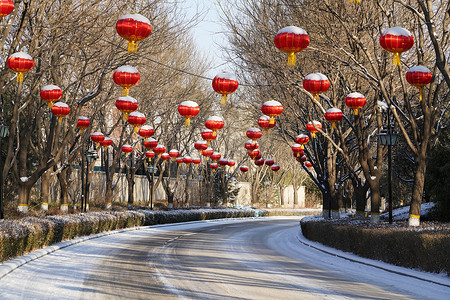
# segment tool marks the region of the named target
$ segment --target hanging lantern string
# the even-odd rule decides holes
[[[130,53],[133,55],[147,60],[151,62],[174,71],[206,80],[213,81],[213,78],[212,78],[197,74],[181,69],[162,63],[146,56],[138,53]],[[90,33],[88,31],[78,28],[69,27],[63,26],[56,26],[52,27],[48,26],[32,26],[38,28],[48,29],[55,28],[78,31],[99,39],[117,48],[126,51],[128,49],[119,45],[121,44],[117,44],[100,36]],[[268,83],[264,84],[252,83],[240,83],[239,86],[252,87],[258,87],[265,86],[263,87],[280,86],[288,86],[294,83],[290,82],[288,83]],[[365,63],[368,63],[379,60],[379,59],[368,60],[356,62],[352,64],[348,62],[344,61],[340,59],[341,62],[344,63],[344,66],[349,67],[358,66]],[[326,73],[328,74],[332,74],[341,72],[341,70],[336,71]],[[384,60],[391,59],[387,57],[382,59]],[[321,50],[315,49],[310,49],[315,51],[319,51]],[[0,27],[4,27],[8,25],[0,25]]]

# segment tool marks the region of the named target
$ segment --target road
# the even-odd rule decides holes
[[[94,239],[65,248],[26,264],[0,280],[0,299],[7,299],[446,299],[450,294],[450,288],[384,271],[368,266],[352,263],[340,258],[328,255],[299,243],[296,237],[299,231],[298,219],[270,219],[266,220],[243,220],[193,223],[147,228]]]

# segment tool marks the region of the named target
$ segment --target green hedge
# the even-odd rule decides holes
[[[362,257],[383,261],[392,264],[405,267],[420,269],[424,271],[438,273],[445,272],[450,275],[450,256],[448,255],[450,247],[450,232],[415,231],[404,227],[392,228],[369,228],[364,226],[346,225],[340,225],[325,221],[304,221],[300,222],[303,235],[309,239],[340,250],[354,253]]]
[[[213,219],[251,217],[255,216],[255,210],[207,209],[194,210],[158,211],[145,210],[118,212],[87,213],[59,216],[50,216],[43,218],[29,217],[17,220],[0,220],[0,262],[7,260],[61,241],[68,240],[78,237],[119,229],[141,226],[203,220]]]

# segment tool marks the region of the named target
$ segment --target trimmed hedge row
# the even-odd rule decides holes
[[[324,221],[311,221],[309,220],[300,222],[303,235],[309,239],[346,252],[351,252],[363,257],[379,260],[392,264],[409,268],[420,269],[424,271],[438,273],[445,272],[450,275],[450,257],[447,250],[450,249],[450,235],[447,231],[443,233],[427,231],[418,231],[408,230],[404,228],[371,228],[348,225],[340,225]]]
[[[221,209],[202,209],[197,210],[155,211],[146,210],[117,212],[87,213],[83,213],[71,215],[50,216],[43,218],[29,217],[17,220],[0,220],[0,262],[7,260],[61,241],[68,240],[78,237],[119,229],[140,226],[204,220],[226,218],[255,217],[255,210]],[[262,211],[262,216],[266,215],[265,211]]]
[[[306,216],[319,215],[323,212],[322,211],[321,209],[270,209],[266,210],[263,210],[264,214],[264,216]]]

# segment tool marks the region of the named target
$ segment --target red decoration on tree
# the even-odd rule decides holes
[[[326,92],[330,87],[330,82],[326,76],[320,73],[313,73],[306,76],[303,81],[303,88],[314,96],[314,100],[317,101],[319,100],[319,94],[322,93]]]
[[[70,113],[70,109],[68,105],[64,103],[60,102],[54,104],[51,109],[52,113],[53,114],[57,116],[58,116],[58,122],[62,122],[63,117],[69,114]]]
[[[175,159],[175,160],[179,167],[184,161],[183,157],[178,157],[176,158]],[[170,154],[169,155],[170,157]]]
[[[138,84],[140,80],[140,75],[137,69],[131,66],[127,65],[117,68],[116,70],[113,74],[113,80],[115,83],[123,88],[122,95],[123,96],[128,96],[129,94],[129,88]]]
[[[158,155],[163,161],[164,163],[170,159],[170,155],[167,153],[163,153],[159,155]]]
[[[201,162],[201,158],[192,158],[192,163],[196,164],[195,165],[195,167],[199,167],[198,166]]]
[[[249,155],[251,159],[255,160],[260,154],[260,151],[256,149],[254,150],[250,150],[248,151],[248,155]]]
[[[208,148],[208,144],[207,141],[201,140],[198,141],[194,143],[194,148],[199,151],[200,154],[202,154],[202,151],[206,150]]]
[[[304,165],[307,167],[308,167],[308,169],[312,168],[312,163],[308,161],[307,161],[303,163],[305,164]]]
[[[401,53],[411,49],[414,44],[414,38],[411,33],[407,30],[403,28],[399,27],[393,27],[383,31],[381,35],[379,40],[381,47],[390,52],[394,53],[393,60],[393,65],[401,65]]]
[[[218,164],[216,163],[211,163],[210,165],[210,169],[211,168],[214,173],[217,168],[218,168]]]
[[[89,127],[90,126],[90,122],[89,118],[83,116],[79,116],[78,119],[77,124],[77,128],[81,129],[80,130],[80,133],[83,133],[85,129]]]
[[[296,64],[296,58],[295,53],[299,52],[307,48],[310,42],[310,39],[307,33],[304,29],[294,26],[287,26],[278,31],[278,32],[274,39],[275,46],[280,50],[288,54],[288,60],[287,65],[292,66]]]
[[[234,165],[235,167],[236,162],[232,160],[228,160],[228,165],[230,168],[231,169]]]
[[[166,150],[166,149],[163,145],[159,145],[159,143],[157,146],[153,148],[153,151],[159,156],[157,157],[161,157],[161,156]],[[168,154],[167,155],[170,159],[170,155]]]
[[[169,151],[169,154],[170,156],[173,160],[174,161],[180,156],[180,152],[178,150],[174,149],[173,149]]]
[[[44,101],[48,102],[48,108],[52,108],[54,102],[59,101],[61,98],[63,94],[62,89],[55,85],[47,85],[43,87],[42,88],[40,92],[40,96]]]
[[[318,129],[322,130],[322,125],[319,121],[315,121],[316,120],[312,121],[311,123],[311,121],[307,123],[306,128],[306,130],[310,132],[313,139],[315,138],[315,135],[318,131]]]
[[[139,14],[134,13],[132,14],[128,14],[123,16],[117,21],[116,26],[116,30],[119,35],[123,38],[129,41],[127,50],[129,53],[133,53],[137,52],[137,46],[136,42],[144,39],[148,37],[151,33],[152,29],[149,20],[145,17]]]
[[[128,96],[122,96],[117,99],[115,104],[118,110],[120,110],[123,114],[123,118],[124,120],[128,120],[129,113],[136,111],[138,107],[138,103],[136,99],[132,97]]]
[[[224,126],[224,122],[222,118],[217,116],[212,116],[205,121],[205,127],[213,131],[213,135],[214,139],[218,136],[217,135],[216,131],[222,129]],[[204,139],[206,140],[205,137]],[[203,136],[202,137],[203,139]]]
[[[248,166],[244,165],[240,166],[240,168],[241,172],[245,173],[246,172],[249,170]]]
[[[127,144],[123,145],[121,149],[126,155],[127,156],[133,151],[133,147],[130,145]]]
[[[265,162],[263,158],[261,158],[256,160],[255,161],[255,165],[259,167],[263,166]]]
[[[204,129],[201,134],[201,136],[206,142],[207,140],[207,146],[209,146],[211,141],[216,139],[217,136],[212,130],[208,129]]]
[[[270,166],[274,165],[274,160],[272,159],[266,159],[265,162],[266,165],[270,167]]]
[[[262,130],[263,128],[266,134],[270,131],[268,130],[272,128],[276,125],[276,121],[275,119],[273,124],[270,124],[270,117],[266,115],[262,115],[258,120],[258,125]]]
[[[327,110],[325,114],[325,119],[330,122],[332,123],[332,128],[336,128],[336,122],[338,122],[342,120],[343,116],[343,114],[341,110],[337,108],[331,108]]]
[[[149,162],[151,162],[152,158],[154,158],[156,154],[152,151],[147,151],[146,150],[145,155],[148,159]]]
[[[22,82],[23,80],[23,73],[30,71],[34,66],[34,62],[32,57],[28,54],[23,52],[19,52],[12,54],[7,60],[7,64],[8,68],[17,73],[17,82]]]
[[[218,159],[218,163],[224,170],[227,165],[228,167],[228,160],[223,158],[219,160]]]
[[[0,0],[0,17],[4,17],[8,15],[13,11],[15,7],[14,2],[13,0]]]
[[[133,126],[134,126],[134,131],[136,134],[139,130],[139,126],[141,126],[146,123],[146,119],[145,115],[139,112],[133,112],[129,114],[128,119],[128,123]]]
[[[206,157],[207,160],[214,152],[212,148],[208,147],[208,148],[202,151],[202,155]]]
[[[145,142],[149,138],[153,136],[155,131],[154,130],[152,126],[146,125],[144,125],[140,127],[138,132],[140,136],[144,138]]]
[[[256,128],[251,128],[246,131],[246,133],[247,137],[251,139],[252,141],[256,141],[257,139],[261,138],[262,134],[261,130]]]
[[[283,111],[283,107],[280,102],[272,100],[271,101],[267,101],[262,105],[261,109],[262,113],[270,117],[269,122],[270,125],[275,124],[275,120],[274,118],[280,115]]]
[[[296,157],[299,157],[302,152],[303,154],[303,150],[302,145],[298,144],[294,144],[291,148],[293,152]]]
[[[302,162],[306,162],[307,161],[307,157],[305,155],[301,156],[301,158]]]
[[[232,93],[236,91],[239,85],[239,84],[236,78],[233,74],[225,72],[224,72],[215,76],[212,82],[212,86],[215,92],[216,92],[222,95],[222,96],[220,104],[226,104],[227,102],[227,95]]]
[[[100,146],[104,147],[105,152],[107,148],[107,147],[111,146],[113,141],[112,140],[111,138],[106,137],[101,141],[100,142]]]
[[[272,171],[276,172],[280,170],[280,166],[278,165],[274,165],[271,167]]]
[[[183,164],[184,162],[187,166],[193,162],[193,159],[189,156],[185,156],[183,159]]]
[[[414,66],[407,71],[406,76],[406,80],[412,85],[419,89],[420,93],[419,101],[422,101],[422,87],[430,83],[431,83],[433,76],[430,70],[427,68],[423,66]]]
[[[295,142],[301,145],[301,149],[304,149],[304,145],[308,143],[309,141],[309,136],[304,134],[301,134],[297,136],[296,135]]]
[[[221,154],[218,152],[212,152],[214,153],[210,156],[212,160],[216,162],[217,161],[221,159]]]
[[[144,147],[145,147],[150,150],[152,150],[158,145],[158,141],[157,140],[153,138],[150,138],[146,141],[144,141]],[[166,150],[162,151],[165,152],[165,151]]]
[[[358,109],[364,107],[367,101],[365,97],[362,94],[354,92],[347,95],[346,99],[345,97],[345,105],[353,109],[354,113],[354,115],[358,115]]]
[[[98,148],[100,146],[100,142],[104,140],[105,139],[105,135],[104,137],[103,133],[99,132],[96,132],[92,133],[90,137],[92,141],[96,143]]]
[[[248,150],[253,150],[258,149],[259,145],[256,141],[248,140],[250,141],[247,141],[244,145],[244,147]]]
[[[185,125],[188,126],[190,125],[190,119],[194,117],[198,114],[200,110],[199,106],[196,102],[190,101],[185,101],[181,103],[180,103],[178,107],[178,111],[182,116],[186,118]]]

